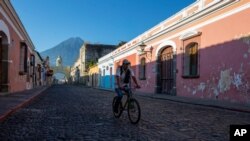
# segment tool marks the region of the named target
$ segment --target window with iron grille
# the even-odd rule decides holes
[[[141,58],[139,68],[139,79],[142,80],[146,80],[146,60],[143,56],[143,58]]]
[[[31,60],[30,58],[30,64],[31,66],[35,66],[35,56],[33,55],[30,56]]]
[[[189,43],[187,46],[186,45],[184,49],[185,49],[183,61],[183,77],[197,77],[199,76],[198,65],[198,43],[194,42]]]
[[[20,66],[19,70],[20,68],[19,74],[23,75],[23,74],[27,73],[28,66],[27,65],[27,55],[28,57],[27,52],[27,46],[23,43],[21,43],[20,48],[20,64],[19,62]]]

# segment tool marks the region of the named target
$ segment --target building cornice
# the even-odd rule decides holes
[[[35,47],[31,39],[26,30],[19,17],[11,3],[10,0],[3,0],[4,5],[5,5],[9,12],[9,13],[5,13],[8,14],[10,13],[9,17],[14,17],[9,19],[12,21],[10,22],[15,23],[13,24],[17,26],[17,30],[23,35],[21,36],[25,36],[24,37],[23,41],[24,39],[28,45],[31,49],[33,52],[35,49]]]
[[[218,0],[214,0],[214,2],[205,7],[198,12],[191,15],[187,17],[183,18],[178,22],[169,26],[168,27],[163,29],[157,33],[143,40],[140,41],[142,41],[145,43],[146,43],[160,36],[177,29],[185,25],[201,19],[202,18],[203,18],[220,10],[226,6],[229,6],[234,3],[239,1],[241,0],[226,0],[222,1]],[[121,48],[125,47],[130,43],[136,39],[139,38],[145,34],[151,31],[163,23],[164,23],[172,17],[174,17],[182,11],[183,11],[182,9],[181,11],[167,19],[142,34],[131,40],[131,41],[115,50],[109,54],[103,57],[103,58],[104,59],[100,58],[100,63],[105,61],[110,60],[110,55],[114,58],[123,54],[127,52],[135,49],[141,42],[139,42],[131,46],[131,47],[121,51],[115,54],[114,53]],[[191,6],[195,4],[198,4],[199,1],[194,2],[196,3],[191,4]],[[184,7],[184,11],[186,9],[189,7],[185,8]]]

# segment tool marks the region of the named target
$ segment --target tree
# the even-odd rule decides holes
[[[119,47],[127,43],[126,41],[120,41],[117,46],[118,47]]]
[[[87,64],[87,68],[91,67],[97,64],[97,61],[93,59],[92,59],[88,61]]]

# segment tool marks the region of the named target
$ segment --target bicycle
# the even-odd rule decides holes
[[[139,102],[133,97],[133,93],[131,88],[127,87],[123,89],[123,95],[127,97],[127,98],[124,104],[123,103],[121,99],[121,103],[120,101],[118,108],[118,112],[117,113],[114,111],[115,107],[116,99],[117,101],[118,96],[115,96],[113,99],[112,108],[113,106],[113,113],[115,118],[119,118],[122,114],[124,110],[126,110],[128,111],[128,115],[129,119],[132,124],[137,124],[139,121],[141,116],[141,112]]]

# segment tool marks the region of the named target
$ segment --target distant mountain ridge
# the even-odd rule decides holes
[[[42,52],[41,51],[41,56],[44,58],[46,58],[46,56],[49,56],[50,60],[51,67],[52,65],[53,67],[56,63],[56,60],[59,55],[62,57],[62,64],[65,66],[72,66],[79,56],[79,50],[83,44],[84,42],[81,38],[77,37],[73,37],[71,38],[70,38],[49,49]]]

